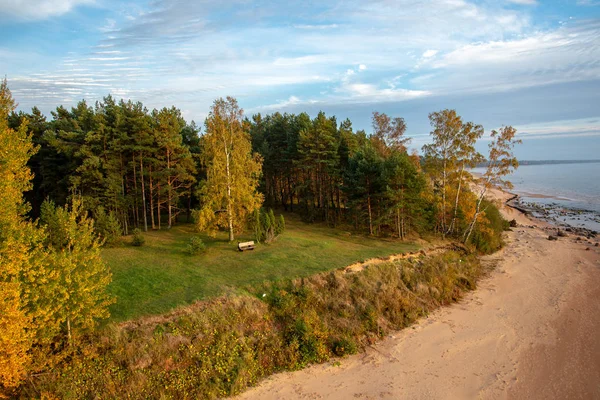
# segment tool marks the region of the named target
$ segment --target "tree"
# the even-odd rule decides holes
[[[314,207],[325,210],[325,219],[328,220],[328,212],[330,204],[333,203],[334,186],[338,183],[336,173],[339,162],[337,132],[337,124],[335,117],[329,118],[321,111],[308,128],[300,131],[298,146],[299,157],[297,163],[299,167],[304,173],[305,178],[303,190],[305,205],[307,210],[312,210]]]
[[[399,152],[395,151],[384,161],[384,176],[386,187],[386,203],[387,213],[393,215],[394,223],[398,237],[404,239],[408,231],[408,226],[410,221],[416,219],[418,215],[422,214],[423,203],[421,194],[425,187],[425,181],[423,176],[412,161],[406,152]]]
[[[168,228],[171,228],[175,214],[179,212],[178,203],[180,195],[188,190],[195,180],[194,175],[196,171],[195,164],[190,151],[189,147],[183,144],[183,137],[180,133],[185,126],[185,122],[181,116],[180,111],[174,107],[152,112],[156,123],[154,135],[158,149],[157,157],[159,161],[158,171],[159,184],[163,189],[163,193],[166,197],[168,217]],[[160,199],[157,202],[160,210]],[[159,212],[159,222],[160,220],[160,211]]]
[[[31,358],[29,351],[32,345],[33,335],[31,330],[32,320],[26,311],[22,298],[23,286],[20,277],[27,268],[27,243],[22,234],[23,216],[27,210],[23,197],[23,192],[31,187],[30,181],[33,176],[25,164],[35,150],[28,135],[26,124],[21,124],[18,130],[8,128],[8,115],[16,107],[5,78],[0,85],[0,395],[19,385],[26,374]]]
[[[252,154],[250,136],[244,129],[243,122],[243,110],[239,108],[237,101],[230,96],[225,100],[221,98],[215,101],[205,124],[206,128],[205,133],[201,140],[202,150],[201,158],[206,170],[207,177],[200,187],[201,208],[197,214],[198,228],[202,230],[208,230],[212,232],[218,227],[225,227],[229,233],[229,240],[233,242],[235,233],[242,230],[248,216],[261,206],[264,197],[257,190],[262,164],[262,158],[256,153]]]
[[[91,330],[96,326],[98,320],[109,317],[108,306],[116,300],[106,292],[112,276],[100,255],[101,240],[97,236],[94,230],[93,221],[87,215],[80,198],[74,197],[70,206],[56,207],[51,201],[46,201],[42,204],[41,213],[41,221],[47,232],[47,245],[53,249],[50,262],[59,275],[59,283],[55,296],[59,299],[60,307],[57,311],[57,319],[63,327],[69,343],[72,343],[74,334]]]
[[[463,125],[462,120],[455,110],[447,109],[429,114],[429,119],[433,129],[431,132],[433,143],[423,146],[423,152],[426,159],[426,163],[428,171],[433,180],[440,197],[440,210],[439,223],[442,236],[446,236],[447,226],[447,195],[450,173],[456,169],[456,155],[459,143],[456,139],[460,132]]]
[[[480,180],[479,185],[479,193],[477,199],[475,210],[470,223],[464,233],[462,242],[467,243],[472,233],[479,216],[486,211],[481,206],[487,191],[494,186],[497,186],[508,189],[512,188],[511,182],[503,178],[511,173],[519,166],[518,161],[512,151],[515,145],[521,143],[521,140],[515,140],[516,129],[511,126],[504,126],[499,131],[493,130],[490,135],[492,139],[488,146],[489,152],[486,171]]]
[[[459,201],[465,178],[467,179],[467,183],[472,181],[472,175],[466,171],[466,168],[474,168],[480,162],[484,160],[483,156],[475,150],[475,145],[478,139],[482,137],[484,130],[481,125],[477,125],[471,122],[463,124],[461,130],[455,138],[456,160],[458,171],[454,171],[457,180],[455,202],[453,216],[448,228],[446,234],[451,234],[456,227],[458,219]]]
[[[383,165],[384,161],[377,151],[372,147],[374,146],[368,140],[363,147],[359,150],[350,158],[348,167],[344,181],[344,190],[348,198],[350,205],[355,211],[357,215],[357,222],[359,216],[363,218],[365,211],[367,216],[369,234],[374,235],[374,204],[382,195],[385,187],[383,177]]]
[[[373,112],[372,119],[373,134],[372,139],[377,150],[384,157],[388,155],[390,151],[406,152],[406,145],[410,142],[411,138],[405,138],[404,134],[406,130],[406,125],[404,119],[399,117],[393,118],[393,119],[384,113]]]
[[[32,176],[27,163],[36,150],[27,131],[27,120],[23,119],[16,130],[9,128],[7,124],[7,115],[16,107],[5,79],[0,85],[0,396],[7,394],[21,382],[28,373],[43,366],[47,361],[47,346],[54,333],[53,325],[55,305],[53,298],[57,282],[55,273],[47,264],[47,252],[42,248],[43,232],[23,218],[30,208],[23,198],[23,192],[30,189]]]

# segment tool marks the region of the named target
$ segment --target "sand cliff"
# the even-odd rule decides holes
[[[457,304],[440,309],[411,327],[391,335],[361,354],[310,367],[301,371],[279,374],[271,377],[239,397],[243,399],[338,399],[361,398],[457,399],[476,398],[579,399],[600,398],[600,265],[600,248],[595,246],[598,240],[568,236],[552,241],[547,240],[551,228],[548,224],[532,220],[515,210],[504,206],[502,211],[507,219],[517,219],[519,226],[507,234],[507,247],[485,260],[498,264],[490,276],[481,281],[478,288]],[[493,191],[492,196],[505,201],[510,195],[500,191]]]

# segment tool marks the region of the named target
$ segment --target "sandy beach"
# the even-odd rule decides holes
[[[504,206],[502,211],[507,219],[516,219],[518,227],[507,233],[507,245],[502,251],[487,257],[485,261],[497,263],[494,271],[480,282],[479,287],[458,303],[438,310],[411,327],[390,335],[364,353],[313,366],[301,371],[277,374],[241,395],[239,399],[347,399],[351,398],[464,399],[478,398],[489,399],[581,399],[600,398],[600,277],[600,247],[595,246],[599,240],[569,235],[549,242],[549,233],[557,232],[548,223],[531,220],[517,210]],[[510,194],[494,190],[492,195],[501,200],[509,199]]]

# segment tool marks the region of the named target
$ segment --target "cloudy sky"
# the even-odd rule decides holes
[[[405,118],[415,149],[428,141],[428,112],[453,107],[465,119],[483,124],[487,131],[506,125],[515,125],[524,143],[516,154],[523,159],[600,159],[600,0],[326,0],[251,1],[247,0],[169,0],[137,1],[67,0],[0,0],[0,74],[7,76],[11,90],[24,111],[36,105],[47,114],[58,105],[71,106],[83,98],[92,102],[108,94],[141,101],[150,108],[176,104],[187,118],[202,123],[214,98],[230,95],[236,97],[247,114],[308,111],[313,117],[320,110],[353,121],[355,129],[370,129],[370,115],[375,110]]]

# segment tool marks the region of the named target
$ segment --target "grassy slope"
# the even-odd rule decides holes
[[[202,255],[190,256],[185,253],[187,241],[193,233],[193,225],[183,225],[175,227],[170,231],[147,232],[145,246],[138,248],[127,245],[122,247],[103,250],[103,257],[111,268],[113,275],[110,291],[117,296],[117,303],[111,307],[111,321],[120,321],[144,315],[163,313],[177,306],[220,294],[227,287],[240,287],[277,279],[309,276],[319,272],[338,268],[361,260],[415,250],[417,245],[391,240],[373,239],[355,235],[317,225],[308,225],[288,217],[286,232],[272,244],[258,246],[254,251],[238,252],[235,244],[228,244],[225,234],[214,239],[202,236],[208,248]],[[252,239],[249,235],[236,238],[242,241]]]

